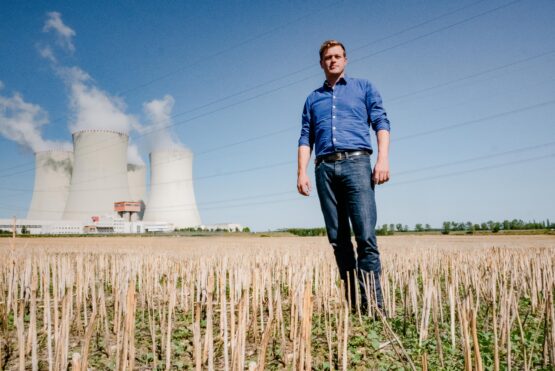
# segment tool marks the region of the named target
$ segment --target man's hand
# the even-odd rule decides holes
[[[372,177],[375,184],[382,184],[388,181],[390,176],[389,169],[389,160],[387,159],[378,159],[374,168],[373,175]]]
[[[297,183],[297,189],[300,194],[308,197],[311,191],[311,186],[309,178],[307,175],[307,168],[311,153],[311,147],[302,145],[298,147],[298,160]]]
[[[300,174],[298,175],[297,184],[297,189],[300,194],[308,197],[311,191],[311,186],[309,178],[306,174]]]
[[[389,151],[390,135],[389,131],[385,130],[379,130],[377,134],[378,154],[376,164],[373,173],[372,178],[375,184],[382,184],[388,181],[390,177],[389,166],[389,157],[388,155]]]

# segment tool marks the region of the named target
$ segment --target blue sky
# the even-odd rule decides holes
[[[377,188],[378,223],[428,223],[437,227],[445,220],[484,222],[490,219],[555,219],[555,122],[555,1],[471,1],[305,1],[109,2],[37,2],[3,1],[0,5],[0,97],[12,103],[15,94],[44,115],[38,129],[44,141],[71,141],[71,128],[76,119],[74,87],[60,70],[72,67],[89,75],[85,85],[114,104],[129,121],[130,135],[144,161],[148,161],[148,138],[132,127],[152,125],[143,105],[170,96],[171,137],[193,150],[196,198],[203,223],[236,222],[258,230],[294,227],[324,226],[316,194],[306,198],[296,195],[296,152],[302,106],[307,95],[324,82],[317,55],[321,41],[332,38],[345,42],[349,60],[348,75],[370,79],[379,89],[392,124],[391,182]],[[0,217],[25,216],[33,185],[33,151],[0,135]],[[51,12],[58,12],[61,22],[75,33],[64,40],[54,28],[44,28]],[[56,58],[56,65],[39,54],[48,47]]]

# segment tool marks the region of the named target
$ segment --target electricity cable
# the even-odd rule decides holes
[[[431,35],[482,16],[509,6],[522,0],[516,0],[512,2],[489,10],[467,18],[455,23],[419,36],[402,43],[381,50],[375,53],[356,59],[353,63],[395,48],[408,43]],[[225,109],[277,91],[319,75],[321,73],[317,73],[308,77],[262,93],[250,98],[241,101],[234,104],[223,107]],[[375,42],[384,40],[433,21],[481,2],[483,1],[480,1],[436,17],[431,20],[426,21],[377,40]],[[180,125],[197,119],[213,113],[223,110],[218,108],[217,110],[180,122],[152,129],[135,137],[130,137],[130,139],[140,138],[153,132],[166,129],[170,127]],[[306,67],[301,70],[292,73],[264,83],[257,86],[255,88],[265,85],[272,82],[277,81],[312,67]],[[217,100],[210,103],[211,104],[218,103],[227,100],[228,98],[243,94],[244,91]],[[195,111],[197,108],[175,114],[169,117],[168,121],[181,115]],[[367,46],[374,42],[365,45]]]

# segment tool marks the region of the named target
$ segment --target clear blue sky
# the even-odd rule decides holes
[[[85,2],[42,2],[2,1],[0,5],[0,96],[9,101],[17,91],[24,102],[40,107],[50,120],[39,128],[47,141],[69,141],[72,119],[71,92],[53,64],[38,54],[48,46],[58,61],[56,66],[77,67],[91,76],[88,84],[119,104],[118,108],[140,125],[150,125],[142,104],[169,96],[174,97],[172,134],[195,153],[194,172],[197,202],[204,223],[237,222],[257,230],[281,228],[324,226],[316,194],[306,199],[296,194],[296,154],[301,112],[305,97],[324,81],[317,54],[321,41],[332,38],[345,42],[349,60],[348,75],[370,79],[381,91],[392,126],[391,165],[392,181],[377,188],[378,223],[431,224],[438,227],[445,220],[484,222],[490,219],[555,219],[555,54],[555,1],[466,0],[462,1],[221,1],[191,2],[113,1]],[[25,216],[33,188],[32,151],[0,136],[0,217]],[[49,12],[58,12],[64,25],[75,32],[64,45],[55,28],[45,29]],[[146,138],[130,131],[145,161],[148,160]]]

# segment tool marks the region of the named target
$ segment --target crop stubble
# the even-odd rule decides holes
[[[332,252],[325,238],[259,238],[255,237],[165,238],[85,238],[0,240],[0,369],[64,370],[111,369],[222,369],[226,370],[263,369],[367,369],[371,368],[466,369],[548,369],[555,365],[555,238],[548,236],[400,236],[380,238],[383,269],[382,280],[387,319],[374,312],[351,311],[343,299],[342,289]]]

